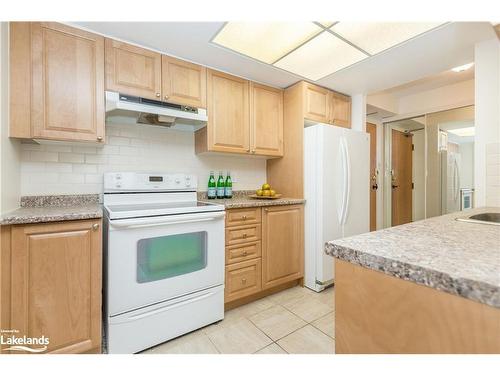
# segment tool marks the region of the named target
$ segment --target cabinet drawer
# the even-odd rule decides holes
[[[261,260],[259,257],[258,259],[250,260],[226,266],[225,295],[225,303],[253,294],[259,292],[261,289]]]
[[[247,244],[230,246],[226,248],[225,257],[226,265],[259,257],[261,256],[261,242],[260,241],[256,242]]]
[[[261,208],[238,209],[234,209],[226,211],[226,227],[248,224],[256,224],[261,222]]]
[[[226,246],[230,246],[233,245],[258,241],[261,239],[261,224],[256,224],[254,225],[247,225],[243,226],[226,228],[225,232],[226,242]]]

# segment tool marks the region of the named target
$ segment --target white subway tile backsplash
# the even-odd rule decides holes
[[[247,157],[239,157],[235,155],[196,155],[194,149],[194,134],[146,125],[106,124],[106,143],[101,147],[81,145],[75,146],[65,146],[53,144],[36,145],[29,143],[22,143],[21,188],[22,195],[50,194],[80,194],[103,193],[103,173],[121,171],[139,171],[172,173],[181,172],[197,174],[199,181],[198,190],[202,191],[206,190],[206,185],[210,171],[232,171],[233,189],[243,190],[256,188],[266,180],[266,160]]]
[[[63,152],[65,153],[60,153],[59,157],[59,161],[61,162],[78,163],[84,163],[84,154],[71,153]]]

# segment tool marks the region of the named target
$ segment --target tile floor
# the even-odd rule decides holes
[[[330,288],[320,293],[314,292],[306,288],[295,287],[226,312],[224,320],[185,335],[142,352],[142,354],[214,354],[218,353],[227,354],[334,354],[334,289]]]

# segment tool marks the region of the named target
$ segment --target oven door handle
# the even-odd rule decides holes
[[[180,218],[179,215],[175,215],[167,217],[160,217],[133,219],[126,219],[117,221],[110,220],[110,226],[114,228],[136,228],[157,226],[166,225],[172,225],[188,223],[211,221],[225,217],[225,212],[217,212],[215,213],[203,213],[184,215]]]

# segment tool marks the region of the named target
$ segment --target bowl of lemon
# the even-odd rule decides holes
[[[256,190],[255,194],[249,196],[250,198],[259,199],[276,199],[281,197],[281,194],[276,193],[276,192],[268,183],[264,183],[260,189]]]

